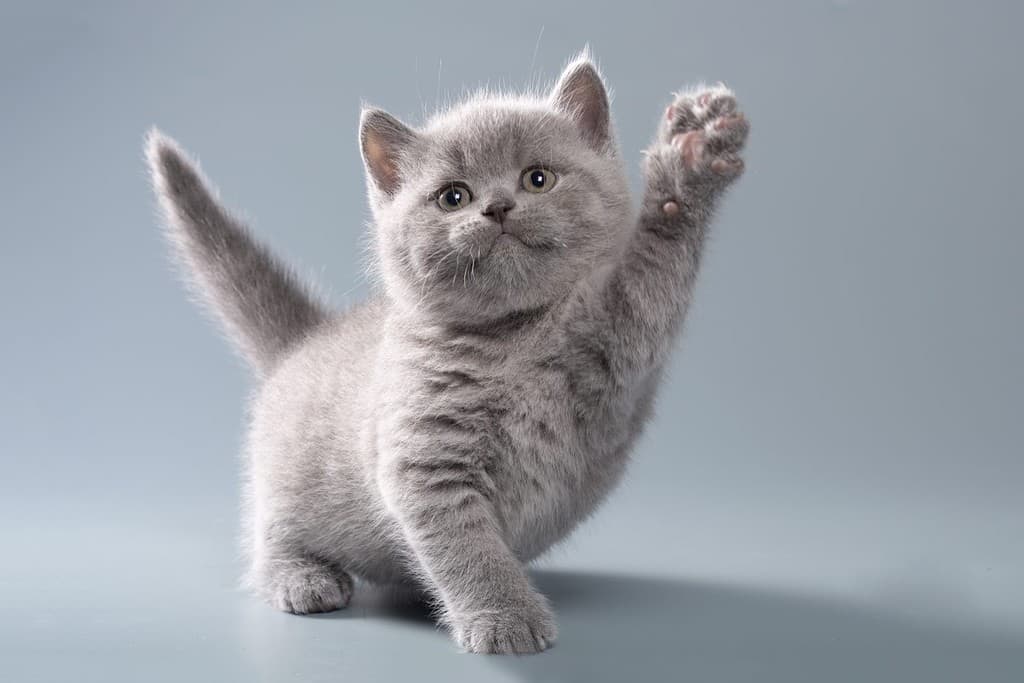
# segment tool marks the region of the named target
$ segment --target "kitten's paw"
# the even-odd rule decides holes
[[[269,600],[274,607],[280,610],[296,614],[305,614],[327,612],[341,609],[347,606],[352,596],[353,584],[351,576],[345,572],[331,569],[325,566],[309,563],[290,563],[277,569],[268,593]]]
[[[553,645],[557,637],[557,630],[554,617],[544,599],[538,595],[534,595],[522,605],[461,615],[454,620],[454,636],[459,645],[469,652],[487,654],[530,654],[542,652]]]
[[[721,182],[728,182],[739,176],[745,167],[740,155],[749,133],[749,122],[739,110],[733,93],[722,84],[710,88],[694,91],[679,93],[673,103],[667,108],[660,136],[661,142],[671,146],[682,159],[685,171],[689,174]]]

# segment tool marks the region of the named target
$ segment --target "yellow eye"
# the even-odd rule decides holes
[[[453,184],[443,189],[439,193],[436,200],[439,207],[443,210],[449,212],[455,211],[469,204],[472,200],[472,196],[468,188],[463,185]]]
[[[524,171],[521,180],[522,187],[527,191],[533,193],[544,193],[549,191],[557,183],[557,176],[553,171],[539,167],[534,167]]]

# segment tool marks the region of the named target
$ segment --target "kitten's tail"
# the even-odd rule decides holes
[[[177,258],[187,272],[187,279],[197,292],[201,301],[225,327],[227,334],[259,375],[265,376],[287,349],[326,319],[329,314],[289,269],[279,262],[264,245],[254,240],[245,226],[222,206],[196,166],[173,140],[154,128],[147,136],[146,151],[155,190],[165,217],[166,232]]]

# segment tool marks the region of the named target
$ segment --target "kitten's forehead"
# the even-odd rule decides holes
[[[461,105],[433,119],[423,131],[431,143],[433,156],[456,172],[466,173],[475,170],[540,161],[555,151],[576,141],[577,135],[572,122],[543,103],[534,101],[482,101],[476,100]]]

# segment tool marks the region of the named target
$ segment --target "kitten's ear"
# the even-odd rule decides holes
[[[555,108],[568,114],[576,120],[584,136],[595,148],[603,149],[609,140],[611,130],[609,101],[605,86],[599,72],[586,52],[566,67],[550,96],[552,104]]]
[[[401,182],[399,171],[399,158],[405,149],[412,145],[418,135],[413,130],[383,110],[372,108],[364,108],[361,115],[360,128],[360,145],[363,159],[368,173],[375,186],[385,194],[392,195],[399,189]]]

